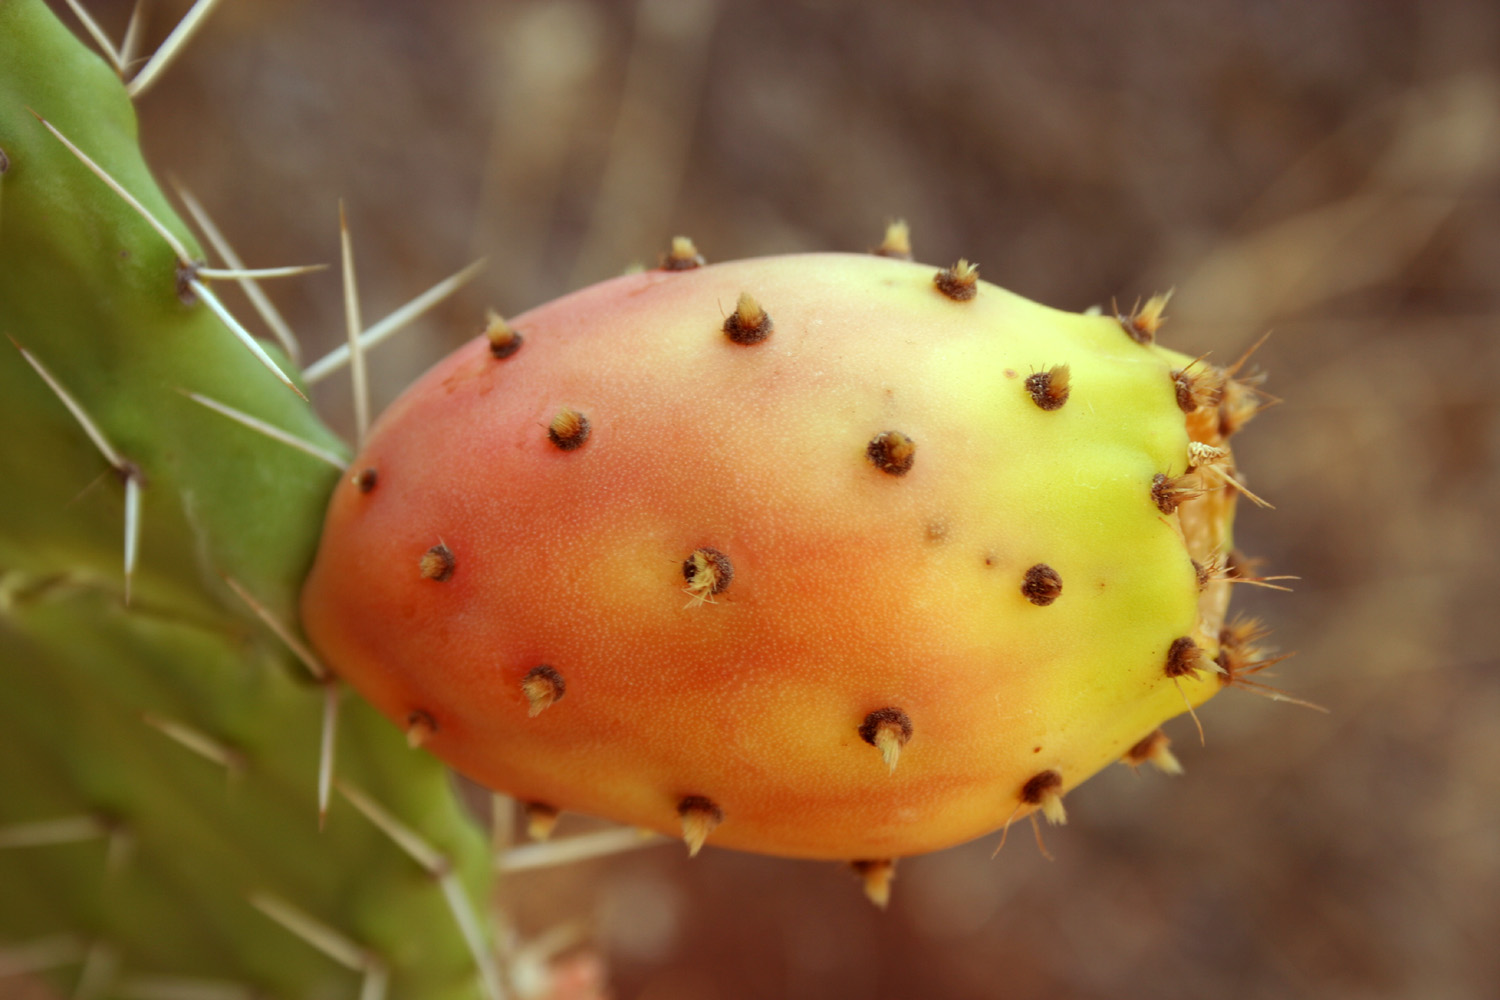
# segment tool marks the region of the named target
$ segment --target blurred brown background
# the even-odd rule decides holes
[[[869,248],[890,216],[910,219],[920,260],[977,259],[984,277],[1049,304],[1078,309],[1176,286],[1165,342],[1227,362],[1267,330],[1276,331],[1257,358],[1284,404],[1265,413],[1237,446],[1242,467],[1276,511],[1244,510],[1241,543],[1275,572],[1301,575],[1295,595],[1243,589],[1237,606],[1268,618],[1290,659],[1274,682],[1333,709],[1328,717],[1231,691],[1205,709],[1206,749],[1184,719],[1170,725],[1188,774],[1177,781],[1115,767],[1069,798],[1071,825],[1050,834],[1051,864],[1022,836],[992,861],[993,840],[902,863],[890,912],[877,913],[839,866],[660,848],[509,883],[506,894],[525,935],[581,918],[618,998],[646,1000],[765,998],[1492,998],[1500,995],[1500,531],[1500,7],[1490,0],[1057,0],[1041,3],[692,0],[383,3],[348,0],[224,0],[180,63],[139,104],[152,163],[193,190],[251,265],[337,260],[337,199],[350,210],[367,322],[481,254],[490,263],[472,287],[375,357],[379,403],[476,329],[486,304],[511,313],[655,255],[683,231],[712,259],[800,250]],[[339,282],[334,270],[271,290],[315,358],[343,338]],[[350,426],[348,390],[333,378],[316,400],[335,425]],[[159,41],[188,3],[157,0],[147,41]],[[117,38],[129,5],[87,0]]]

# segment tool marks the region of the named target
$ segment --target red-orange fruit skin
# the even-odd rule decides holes
[[[1161,629],[1161,643],[1123,654],[1142,679],[1119,697],[1152,699],[1155,715],[1092,722],[1083,754],[1068,695],[1057,692],[1053,664],[1075,654],[1076,632],[1062,615],[1102,581],[1068,578],[1067,555],[984,526],[1013,512],[1023,527],[1040,516],[985,500],[981,481],[1013,445],[976,434],[967,408],[907,402],[913,361],[901,346],[964,305],[932,293],[929,268],[881,259],[867,298],[785,280],[785,265],[761,262],[620,277],[511,320],[526,342],[513,357],[497,361],[481,337],[438,364],[384,414],[331,501],[324,539],[303,598],[306,633],[334,669],[398,724],[420,709],[437,725],[424,747],[477,781],[517,797],[677,835],[677,803],[688,794],[709,797],[726,816],[708,843],[779,855],[837,859],[910,855],[966,841],[1027,812],[1016,797],[1028,775],[1058,766],[1072,787],[1183,706],[1178,691],[1147,691],[1170,641],[1195,627],[1193,610]],[[857,730],[870,711],[898,705],[915,724],[894,774]],[[733,584],[709,603],[684,592],[682,560],[707,545],[733,561]],[[742,290],[752,291],[776,322],[765,343],[740,347],[720,331]],[[864,447],[874,434],[894,428],[918,443],[911,474],[892,477],[871,466]],[[1060,568],[1069,588],[1051,608],[1033,607],[1019,589],[1025,568],[1043,560]],[[565,678],[566,695],[531,719],[520,679],[544,662]],[[587,444],[566,453],[548,441],[548,421],[565,406],[589,417]],[[440,541],[455,554],[453,575],[442,583],[419,576],[418,557]],[[884,291],[921,296],[910,330],[892,333]],[[1148,495],[1153,463],[1139,462],[1141,524],[1167,537]],[[1186,554],[1161,586],[1196,591]],[[1005,382],[1028,419],[1045,419],[1018,382]],[[1022,616],[1001,634],[992,626],[996,607]],[[352,474],[376,468],[379,486],[364,494]],[[1161,375],[1162,405],[1176,410],[1170,377]]]

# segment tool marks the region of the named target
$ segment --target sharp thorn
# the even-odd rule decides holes
[[[373,824],[419,865],[435,877],[440,877],[452,867],[446,857],[417,833],[395,817],[366,794],[342,781],[336,781],[336,786],[344,797]]]
[[[123,472],[129,464],[111,445],[98,427],[79,404],[32,354],[12,337],[10,341],[69,411],[108,463],[118,471]]]
[[[445,898],[475,962],[490,1000],[503,1000],[504,992],[494,958],[487,946],[474,908],[458,875],[448,859],[413,830],[402,823],[368,796],[340,781],[337,787],[347,800],[410,857],[437,879]]]
[[[140,530],[140,505],[141,475],[139,469],[116,450],[84,409],[36,357],[11,338],[12,343],[27,362],[63,404],[107,462],[122,479],[124,492],[124,543],[123,562],[124,584],[124,603],[128,606],[131,600],[134,571],[137,561]]]
[[[139,474],[132,465],[124,475],[124,549],[123,564],[124,584],[123,597],[125,606],[129,606],[131,602],[133,580],[137,562],[141,522],[140,505],[141,483]]]
[[[363,349],[368,350],[406,326],[468,282],[482,269],[487,260],[481,258],[463,269],[431,287],[364,331],[360,336],[360,343]],[[336,348],[304,370],[303,376],[308,385],[316,383],[349,363],[350,352],[348,344]]]
[[[172,250],[180,266],[187,269],[194,264],[184,244],[168,227],[149,212],[141,202],[46,119],[32,112],[39,122],[61,142],[82,163],[122,199],[159,234]]]
[[[128,72],[136,61],[145,18],[145,11],[149,0],[137,0],[133,7],[119,51],[122,72]]]
[[[441,889],[479,972],[481,981],[489,1000],[505,1000],[505,992],[494,956],[487,944],[473,904],[456,872],[448,870],[438,879]]]
[[[534,870],[576,863],[669,842],[667,838],[654,834],[643,836],[634,828],[622,828],[519,846],[495,853],[494,862],[497,872],[506,873]]]
[[[261,280],[302,275],[321,271],[327,268],[327,264],[312,264],[310,265],[294,265],[264,268],[250,268],[238,267],[224,268],[200,267],[196,272],[199,276],[214,280]]]
[[[299,908],[279,897],[263,891],[256,891],[249,895],[250,905],[294,935],[340,965],[355,972],[365,971],[373,958],[367,951],[342,933],[317,920]]]
[[[1004,823],[1002,830],[1002,836],[991,856],[992,859],[998,855],[1005,845],[1008,839],[1008,832],[1012,823],[1023,807],[1024,804],[1018,804],[1013,810]]]
[[[297,437],[252,415],[195,392],[180,388],[177,390],[189,399],[280,443],[285,444],[343,471],[348,465],[342,457],[328,450]]]
[[[149,59],[144,67],[127,84],[127,94],[134,101],[150,88],[181,51],[219,0],[198,0],[174,28],[163,43]]]
[[[1036,813],[1032,813],[1029,817],[1040,854],[1048,861],[1054,861],[1054,857],[1047,848],[1043,837],[1040,824],[1037,819]]]
[[[0,826],[0,850],[74,843],[103,838],[109,834],[108,828],[97,818],[88,814],[57,819],[18,823]]]
[[[149,713],[143,713],[141,718],[144,723],[190,751],[207,760],[222,767],[232,776],[242,773],[246,765],[243,753],[219,740],[189,725]]]
[[[1229,379],[1233,379],[1250,359],[1268,340],[1273,331],[1268,330],[1242,353],[1240,357],[1223,371],[1224,376]]]
[[[115,47],[107,35],[78,0],[66,0],[69,7],[104,54],[119,75],[124,72],[125,63],[120,50]]]
[[[280,368],[253,337],[222,303],[203,283],[195,278],[189,278],[185,285],[206,305],[210,308],[251,353],[284,384],[306,402],[307,396]]]
[[[329,671],[306,646],[297,639],[286,626],[276,619],[269,609],[246,590],[235,578],[224,576],[226,583],[297,657],[316,680],[325,681],[330,678]]]
[[[265,324],[269,327],[293,362],[300,365],[301,361],[300,343],[288,324],[254,279],[242,276],[236,279]],[[218,255],[233,269],[245,269],[242,261],[196,198],[183,186],[176,184],[177,193],[198,227]],[[204,269],[198,273],[212,277],[214,272]]]
[[[362,447],[369,425],[369,389],[360,334],[362,328],[351,239],[344,204],[339,201],[339,216],[342,276],[347,336],[355,413],[356,450]]]
[[[328,679],[324,684],[324,697],[317,778],[318,823],[321,831],[325,825],[335,772],[338,722],[341,703],[342,685],[335,679]]]
[[[1200,741],[1200,745],[1206,746],[1206,739],[1203,726],[1196,712],[1180,682],[1180,677],[1173,677],[1172,680],[1183,700],[1187,711],[1196,726]]]

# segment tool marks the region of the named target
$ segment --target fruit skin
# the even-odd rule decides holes
[[[1163,511],[1152,482],[1188,471],[1189,421],[1216,428],[1202,413],[1185,417],[1174,375],[1192,364],[1116,318],[1057,312],[983,282],[966,302],[938,292],[932,267],[866,255],[802,255],[622,276],[511,320],[525,346],[500,360],[481,337],[431,370],[384,414],[335,496],[302,607],[307,632],[333,666],[399,725],[419,711],[436,723],[423,745],[471,777],[525,799],[677,834],[685,798],[707,799],[723,813],[709,844],[811,858],[885,858],[944,848],[1008,824],[1120,758],[1161,723],[1220,689],[1210,671],[1228,587],[1200,581],[1199,565],[1228,547],[1233,498],[1227,488]],[[898,707],[913,725],[893,771],[859,732],[869,714]],[[732,562],[732,584],[708,599],[686,587],[683,564],[708,548]],[[773,319],[772,333],[750,345],[728,337],[745,292]],[[565,679],[566,693],[532,716],[523,678],[544,663]],[[875,461],[877,439],[893,431],[915,443],[910,471],[898,475]],[[1065,403],[1046,409],[1028,388],[1028,375],[1067,364]],[[565,411],[588,419],[587,441],[565,450],[550,432]],[[440,583],[419,572],[421,556],[439,543],[453,552],[453,574]],[[1040,605],[1027,571],[1042,564],[1060,577],[1061,591]],[[1203,654],[1170,676],[1169,656],[1181,638]],[[354,480],[375,468],[380,486],[366,494]]]

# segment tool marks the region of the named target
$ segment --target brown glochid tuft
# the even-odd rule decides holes
[[[883,472],[895,476],[903,476],[909,472],[914,464],[916,442],[902,432],[892,430],[883,432],[874,437],[867,446],[866,453],[870,462]]]
[[[1183,636],[1174,640],[1170,646],[1166,655],[1164,672],[1167,677],[1175,679],[1185,676],[1195,675],[1202,664],[1202,650],[1191,637]]]
[[[419,560],[420,577],[438,582],[445,582],[452,578],[455,567],[455,558],[453,552],[445,543],[440,542],[427,550]]]
[[[1024,383],[1027,392],[1038,407],[1045,411],[1054,411],[1061,408],[1068,398],[1070,390],[1070,367],[1065,364],[1059,364],[1028,376]]]
[[[1217,560],[1211,559],[1206,562],[1200,562],[1195,559],[1190,559],[1193,567],[1198,588],[1200,592],[1206,589],[1209,583],[1222,572],[1222,566]]]
[[[1225,382],[1221,371],[1211,366],[1198,370],[1192,370],[1199,363],[1195,361],[1184,368],[1171,370],[1171,375],[1177,404],[1184,413],[1191,414],[1201,408],[1217,406],[1223,397]]]
[[[549,839],[557,824],[560,813],[559,808],[546,803],[535,801],[523,802],[522,806],[527,826],[527,834],[531,840],[541,842]]]
[[[891,884],[894,877],[895,859],[857,860],[850,862],[850,867],[863,880],[866,897],[879,908],[884,909],[888,906],[891,894]]]
[[[1229,378],[1224,381],[1219,402],[1219,431],[1221,436],[1227,438],[1233,436],[1251,419],[1264,409],[1279,401],[1258,389],[1259,375],[1254,380]]]
[[[1220,627],[1219,636],[1220,652],[1216,662],[1232,675],[1263,655],[1264,651],[1259,647],[1259,643],[1270,635],[1270,631],[1259,618],[1238,617]]]
[[[903,709],[892,706],[879,709],[869,713],[857,729],[861,739],[880,750],[889,769],[894,772],[901,751],[911,738],[913,730],[911,719]]]
[[[542,664],[530,669],[521,681],[521,689],[528,702],[528,716],[534,718],[562,698],[566,691],[566,684],[560,673],[552,665]]]
[[[670,250],[661,258],[660,269],[668,271],[680,271],[694,269],[705,265],[706,261],[691,239],[685,236],[677,236],[672,239]]]
[[[408,714],[406,722],[406,735],[408,746],[414,749],[422,747],[436,734],[438,727],[431,714],[422,710],[413,710]]]
[[[682,825],[683,837],[688,847],[690,856],[695,856],[701,849],[708,835],[723,822],[724,815],[720,807],[707,797],[699,795],[687,795],[680,800],[676,810]]]
[[[490,353],[496,360],[504,360],[514,355],[523,345],[523,336],[508,324],[504,318],[493,310],[487,312],[487,321],[483,332],[488,341]]]
[[[740,292],[735,311],[724,321],[722,329],[724,333],[733,343],[745,346],[758,344],[767,339],[773,331],[774,326],[770,316],[749,292]]]
[[[946,297],[955,301],[964,302],[972,300],[977,295],[978,265],[961,258],[953,267],[941,270],[934,275],[934,286]]]
[[[1049,606],[1062,594],[1063,584],[1062,579],[1056,570],[1044,563],[1039,563],[1027,569],[1020,590],[1028,601],[1037,606]]]
[[[882,243],[871,251],[874,255],[909,261],[913,260],[909,226],[904,220],[893,220],[887,224]]]
[[[1161,729],[1156,729],[1131,747],[1122,758],[1122,762],[1134,768],[1149,763],[1165,774],[1178,775],[1183,773],[1182,765],[1170,749],[1171,741]]]
[[[564,407],[555,414],[548,426],[547,433],[552,444],[562,451],[573,451],[583,446],[589,438],[591,428],[587,417],[581,413],[568,407]]]
[[[367,494],[373,491],[378,483],[378,474],[376,469],[371,466],[360,471],[353,480],[360,493]]]
[[[1040,804],[1049,793],[1056,794],[1063,784],[1061,773],[1055,770],[1046,770],[1035,775],[1024,784],[1021,791],[1021,800],[1027,804],[1034,805]]]
[[[1200,406],[1194,388],[1194,377],[1184,369],[1178,369],[1171,372],[1177,405],[1185,413],[1192,413]]]
[[[1182,503],[1198,498],[1204,493],[1198,486],[1195,478],[1188,475],[1172,477],[1159,473],[1153,477],[1150,493],[1152,500],[1160,512],[1166,515],[1172,515]]]
[[[1154,342],[1157,331],[1165,321],[1163,313],[1173,293],[1173,291],[1152,295],[1143,306],[1138,303],[1129,315],[1117,313],[1116,318],[1127,335],[1136,342],[1143,345],[1148,345]]]
[[[1058,771],[1049,769],[1038,773],[1026,781],[1021,790],[1020,796],[1023,803],[1039,807],[1043,815],[1051,824],[1058,825],[1066,823],[1066,813],[1062,799],[1063,777]]]
[[[731,561],[722,551],[709,547],[699,547],[682,563],[682,573],[687,585],[685,589],[694,598],[693,605],[711,602],[711,598],[725,591],[733,580],[734,571]]]

